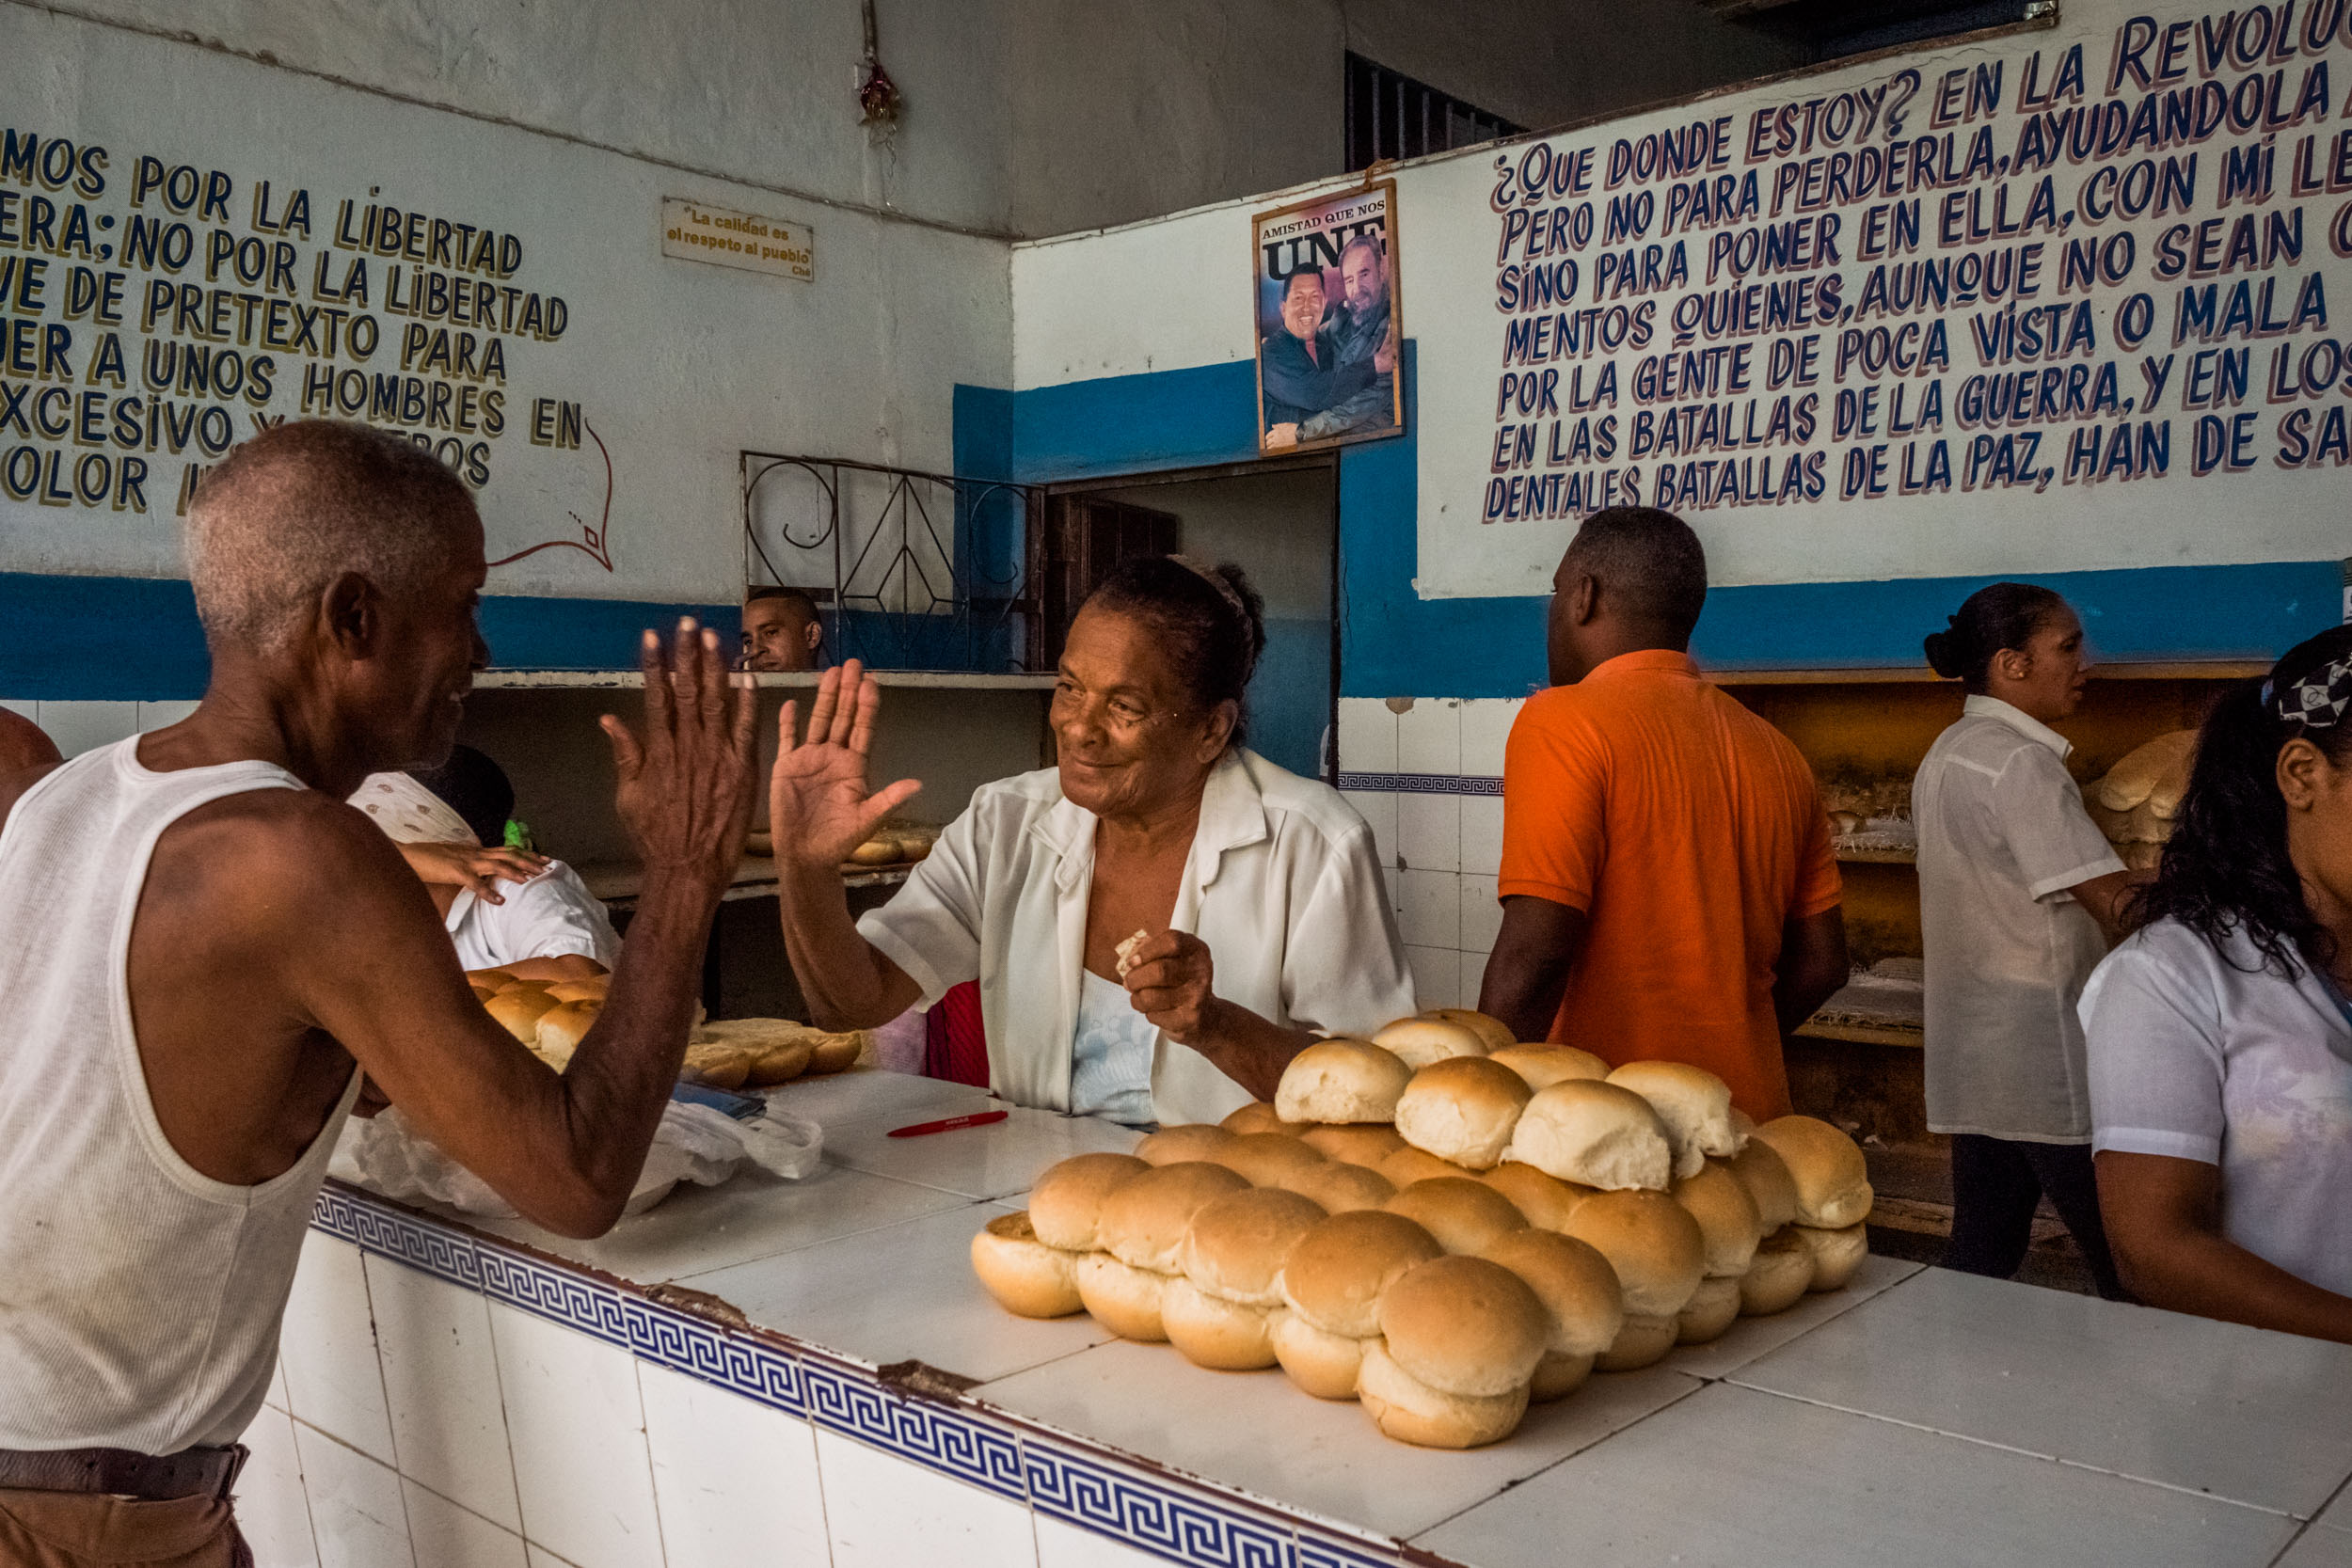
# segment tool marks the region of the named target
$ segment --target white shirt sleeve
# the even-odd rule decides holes
[[[477,899],[470,915],[479,934],[498,962],[518,962],[532,958],[577,955],[590,958],[609,970],[616,963],[621,943],[605,908],[566,863],[553,860],[540,876],[526,883],[498,885],[505,902],[494,905]]]
[[[2093,879],[2126,867],[2087,812],[2079,790],[2058,755],[2041,744],[2022,745],[1994,782],[1992,794],[1993,807],[2030,896],[2039,901]]]
[[[2219,1164],[2226,1119],[2223,1099],[2224,1058],[2218,999],[2213,992],[2201,940],[2185,928],[2163,924],[2135,937],[2103,961],[2087,984],[2079,1010],[2085,1026],[2094,1152],[2110,1149]]]
[[[942,833],[930,855],[913,868],[908,879],[885,904],[864,914],[857,923],[860,935],[922,988],[922,1006],[932,1006],[955,985],[979,977],[981,956],[981,878],[974,811],[966,809]]]
[[[1286,1012],[1298,1027],[1367,1037],[1388,1022],[1417,1011],[1414,988],[1369,827],[1359,823],[1332,843],[1308,895],[1290,909],[1282,978]]]

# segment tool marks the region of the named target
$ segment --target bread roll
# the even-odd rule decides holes
[[[1746,1273],[1764,1232],[1754,1200],[1725,1164],[1708,1160],[1696,1174],[1676,1180],[1670,1193],[1697,1220],[1703,1239],[1707,1277],[1736,1279]]]
[[[1254,1186],[1280,1186],[1283,1178],[1310,1166],[1327,1163],[1323,1153],[1298,1139],[1274,1132],[1238,1134],[1202,1157],[1206,1162],[1225,1166],[1238,1174]]]
[[[749,1075],[754,1059],[751,1052],[726,1042],[689,1046],[680,1070],[682,1079],[730,1091],[742,1087]],[[543,1037],[548,1029],[548,1021],[542,1020]],[[550,1018],[560,1017],[560,1010]]]
[[[1527,1285],[1544,1307],[1549,1323],[1544,1360],[1536,1369],[1534,1396],[1538,1401],[1560,1397],[1581,1383],[1593,1357],[1613,1344],[1623,1325],[1622,1290],[1608,1260],[1591,1245],[1553,1232],[1531,1228],[1506,1233],[1481,1256],[1510,1270]]]
[[[867,1032],[858,1031],[843,1034],[820,1036],[814,1039],[806,1071],[813,1076],[843,1071],[855,1065],[864,1053],[871,1037]]]
[[[1329,1160],[1376,1170],[1389,1156],[1407,1145],[1392,1127],[1380,1124],[1318,1125],[1301,1134],[1302,1141],[1322,1151]]]
[[[1135,1155],[1152,1165],[1163,1165],[1174,1163],[1207,1161],[1214,1150],[1228,1143],[1236,1135],[1221,1127],[1203,1122],[1167,1127],[1145,1137],[1135,1148]]]
[[[1521,1077],[1533,1092],[1556,1083],[1574,1080],[1605,1080],[1610,1069],[1603,1058],[1569,1046],[1515,1045],[1493,1053],[1490,1059],[1508,1067]]]
[[[1330,1334],[1295,1312],[1283,1307],[1269,1314],[1270,1338],[1279,1364],[1290,1381],[1303,1391],[1319,1399],[1337,1401],[1356,1399],[1358,1375],[1365,1347],[1377,1340]]]
[[[1476,1033],[1458,1024],[1433,1018],[1410,1018],[1394,1021],[1374,1037],[1374,1043],[1393,1053],[1416,1071],[1437,1061],[1458,1056],[1485,1055],[1486,1044]]]
[[[1068,1158],[1048,1168],[1031,1186],[1028,1212],[1041,1242],[1057,1248],[1081,1253],[1099,1249],[1098,1225],[1102,1202],[1119,1184],[1151,1167],[1136,1157],[1113,1153],[1089,1153]]]
[[[489,987],[494,992],[513,982],[517,978],[512,972],[501,967],[489,967],[465,972],[469,982]]]
[[[560,1070],[564,1069],[577,1049],[595,1023],[601,1006],[594,1003],[568,1003],[552,1006],[539,1016],[533,1038],[533,1048]]]
[[[1786,1226],[1765,1238],[1756,1250],[1748,1272],[1740,1280],[1740,1312],[1749,1316],[1771,1315],[1788,1308],[1808,1292],[1814,1274],[1813,1251],[1793,1226]]]
[[[1770,1144],[1751,1136],[1740,1152],[1728,1161],[1729,1168],[1746,1189],[1757,1209],[1760,1227],[1766,1236],[1795,1220],[1798,1202],[1796,1186],[1785,1162]]]
[[[1422,1016],[1452,1023],[1467,1029],[1478,1037],[1487,1053],[1515,1047],[1518,1043],[1515,1033],[1499,1020],[1472,1009],[1454,1007],[1426,1009]]]
[[[1085,1309],[1115,1336],[1138,1342],[1163,1342],[1168,1338],[1161,1314],[1168,1275],[1132,1267],[1104,1253],[1095,1252],[1083,1255],[1075,1266],[1076,1286]]]
[[[497,994],[484,1006],[492,1018],[522,1042],[529,1044],[535,1042],[539,1020],[560,1005],[540,990]]]
[[[1038,1240],[1026,1212],[997,1215],[974,1236],[970,1257],[977,1275],[998,1303],[1018,1316],[1049,1320],[1083,1310],[1074,1275],[1080,1255],[1051,1248]]]
[[[1728,1086],[1718,1075],[1686,1063],[1651,1060],[1628,1063],[1611,1072],[1607,1082],[1632,1090],[1649,1101],[1664,1125],[1675,1160],[1676,1176],[1692,1176],[1707,1156],[1729,1157],[1741,1147],[1731,1123],[1731,1094]]]
[[[469,988],[477,1003],[486,1005],[498,994],[493,988],[478,983],[471,983]]]
[[[790,1082],[805,1073],[811,1066],[814,1045],[807,1037],[774,1040],[761,1047],[755,1056],[745,1082],[747,1087],[772,1087]]]
[[[1479,1174],[1407,1145],[1401,1147],[1382,1161],[1378,1168],[1379,1174],[1400,1189],[1420,1180],[1442,1178],[1475,1178]]]
[[[1874,1200],[1864,1154],[1855,1142],[1831,1124],[1809,1117],[1791,1115],[1758,1126],[1754,1137],[1770,1145],[1785,1163],[1794,1183],[1798,1198],[1795,1222],[1812,1228],[1840,1229],[1866,1221]]]
[[[1607,1350],[1594,1357],[1593,1370],[1607,1372],[1640,1370],[1662,1359],[1677,1341],[1680,1328],[1678,1315],[1640,1315],[1629,1313],[1617,1338]]]
[[[1450,1256],[1418,1265],[1403,1273],[1382,1295],[1378,1320],[1389,1354],[1415,1379],[1442,1393],[1477,1398],[1494,1398],[1526,1386],[1549,1342],[1552,1322],[1532,1288],[1505,1267],[1477,1256]]]
[[[588,979],[559,981],[546,987],[547,994],[560,1003],[587,1000],[603,1001],[609,997],[610,981],[602,976]]]
[[[1326,1124],[1386,1123],[1393,1120],[1396,1103],[1411,1075],[1411,1069],[1395,1054],[1371,1042],[1344,1037],[1321,1040],[1304,1049],[1285,1066],[1274,1104],[1283,1120]]]
[[[1559,1180],[1525,1164],[1506,1163],[1479,1175],[1479,1180],[1512,1202],[1533,1227],[1561,1232],[1575,1206],[1595,1190]]]
[[[1329,1334],[1360,1339],[1379,1334],[1378,1306],[1383,1291],[1408,1268],[1444,1255],[1442,1248],[1425,1228],[1406,1217],[1383,1211],[1362,1211],[1332,1214],[1303,1236],[1285,1260],[1280,1283],[1285,1306],[1311,1323]]]
[[[1820,1228],[1801,1225],[1793,1227],[1812,1254],[1815,1268],[1807,1290],[1816,1293],[1836,1291],[1847,1284],[1867,1256],[1867,1226],[1861,1223],[1839,1228]]]
[[[1643,1191],[1600,1192],[1577,1206],[1564,1232],[1594,1246],[1609,1259],[1623,1290],[1625,1309],[1629,1316],[1674,1318],[1687,1303],[1704,1276],[1705,1246],[1697,1221],[1668,1195]]]
[[[1397,1189],[1377,1171],[1332,1160],[1296,1171],[1279,1183],[1282,1188],[1310,1199],[1328,1213],[1383,1208]]]
[[[1597,1355],[1570,1355],[1548,1350],[1531,1379],[1529,1396],[1531,1404],[1551,1402],[1564,1398],[1584,1386],[1596,1365]]]
[[[1248,1189],[1216,1197],[1200,1207],[1190,1222],[1179,1257],[1182,1272],[1193,1285],[1212,1295],[1260,1308],[1281,1305],[1279,1275],[1290,1251],[1327,1213],[1318,1204],[1293,1192],[1269,1187]]]
[[[1198,1162],[1181,1162],[1142,1171],[1113,1186],[1101,1202],[1097,1229],[1098,1246],[1129,1265],[1169,1275],[1178,1272],[1185,1234],[1196,1212],[1214,1198],[1248,1188],[1245,1179],[1224,1166]]]
[[[1708,1343],[1721,1337],[1740,1316],[1741,1303],[1741,1280],[1736,1277],[1711,1277],[1704,1279],[1677,1317],[1677,1343],[1688,1345]]]
[[[1525,1216],[1497,1191],[1468,1176],[1422,1180],[1400,1189],[1385,1207],[1389,1212],[1413,1220],[1435,1237],[1447,1253],[1478,1255],[1505,1232],[1529,1227]]]
[[[1311,1124],[1287,1122],[1280,1118],[1271,1101],[1255,1101],[1232,1113],[1217,1125],[1239,1135],[1252,1133],[1281,1133],[1296,1137],[1308,1131]]]
[[[2170,809],[2158,814],[2167,817],[2174,814],[2193,764],[2198,731],[2181,730],[2157,736],[2123,757],[2090,792],[2099,803],[2111,811],[2129,811],[2151,800],[2168,782],[2173,784],[2166,793]]]
[[[1395,1104],[1395,1129],[1410,1145],[1471,1170],[1488,1170],[1498,1164],[1532,1092],[1525,1081],[1513,1069],[1478,1055],[1439,1060],[1415,1073]]]
[[[498,985],[500,994],[505,994],[521,991],[545,993],[554,982],[537,977],[514,977]]]
[[[876,866],[895,863],[900,858],[901,852],[897,836],[885,833],[877,835],[859,845],[850,852],[850,862],[862,866]]]
[[[1664,1125],[1645,1097],[1611,1083],[1571,1080],[1536,1091],[1522,1112],[1506,1156],[1566,1181],[1606,1190],[1643,1188],[1662,1191],[1670,1181],[1674,1162]]]
[[[1193,1364],[1216,1370],[1248,1370],[1270,1368],[1278,1362],[1269,1335],[1268,1309],[1218,1297],[1199,1289],[1189,1278],[1179,1276],[1168,1280],[1162,1296],[1161,1323],[1168,1340]]]
[[[1359,1398],[1379,1431],[1390,1438],[1423,1447],[1461,1450],[1492,1443],[1510,1435],[1523,1419],[1529,1396],[1526,1385],[1498,1397],[1472,1397],[1443,1393],[1415,1379],[1397,1363],[1380,1340],[1368,1343],[1358,1376]]]

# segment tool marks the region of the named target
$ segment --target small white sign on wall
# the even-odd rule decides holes
[[[806,225],[716,207],[678,198],[664,198],[661,210],[661,248],[664,255],[814,282],[814,241],[812,230]]]

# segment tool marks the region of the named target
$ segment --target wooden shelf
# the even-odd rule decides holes
[[[1916,848],[1896,848],[1836,847],[1836,860],[1842,863],[1860,863],[1916,865]]]
[[[643,868],[627,863],[596,863],[577,868],[583,882],[596,898],[614,909],[631,908],[643,888]],[[777,893],[778,876],[773,859],[746,855],[721,898],[723,902],[773,896]],[[893,885],[905,881],[914,868],[912,863],[843,870],[842,879],[846,889]]]
[[[1912,684],[1936,686],[1950,685],[1923,665],[1913,667],[1837,668],[1762,670],[1741,669],[1704,669],[1707,679],[1719,686]],[[2265,661],[2227,660],[2189,661],[2120,661],[2094,666],[2090,673],[2092,680],[2240,680],[2266,674],[2271,665]]]
[[[1924,1044],[1924,1030],[1912,1028],[1822,1022],[1817,1020],[1808,1022],[1793,1032],[1797,1037],[1833,1041],[1922,1049]]]

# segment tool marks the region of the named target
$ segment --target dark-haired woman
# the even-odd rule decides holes
[[[2084,995],[2099,1186],[2109,1232],[2126,1284],[2149,1305],[2352,1343],[2352,628],[2335,628],[2289,651],[2266,678],[2226,696],[2203,726],[2193,773],[2155,879],[2137,902],[2148,922],[2098,969]]]
[[[1017,1103],[1131,1122],[1216,1121],[1254,1099],[1271,1099],[1286,1063],[1321,1030],[1363,1033],[1413,1010],[1412,987],[1368,827],[1329,786],[1292,775],[1242,747],[1246,688],[1264,639],[1261,603],[1239,569],[1165,558],[1128,562],[1089,598],[1071,626],[1050,709],[1058,765],[982,787],[891,902],[851,924],[835,867],[912,785],[868,793],[866,768],[879,690],[853,664],[822,678],[802,744],[787,704],[771,793],[787,948],[818,1022],[833,1028],[873,1026],[970,978],[979,981],[993,1088]]]
[[[2077,1001],[2118,924],[2117,901],[2128,892],[2129,873],[2088,814],[2065,762],[2073,746],[2051,727],[2079,706],[2087,669],[2080,621],[2062,597],[2042,587],[2000,582],[1975,593],[1925,648],[1936,673],[1964,682],[1964,715],[1936,739],[1913,784],[1926,977],[1926,1092],[1929,1128],[1950,1136],[1954,1217],[1946,1267],[2008,1278],[2025,1259],[2036,1206],[2045,1194],[2075,1239],[2102,1295],[2121,1294],[2101,1223],[2090,1149],[2090,1107]]]

